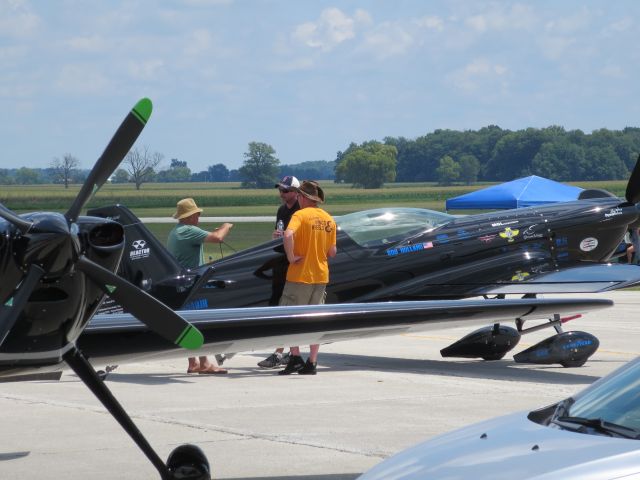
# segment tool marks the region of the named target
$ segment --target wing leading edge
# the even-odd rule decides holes
[[[555,314],[563,316],[582,314],[612,306],[611,299],[517,299],[389,302],[281,307],[244,308],[179,311],[180,315],[193,324],[203,333],[205,339],[202,354],[249,351],[277,346],[332,342],[461,326],[480,325],[514,320],[549,319]],[[163,356],[184,356],[184,352],[152,332],[129,314],[107,314],[94,317],[79,340],[79,348],[94,360],[122,361]]]

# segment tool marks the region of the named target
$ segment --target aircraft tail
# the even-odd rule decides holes
[[[87,215],[106,218],[119,222],[125,229],[125,250],[119,267],[118,274],[140,288],[154,296],[173,308],[180,308],[188,291],[183,295],[179,295],[175,285],[175,279],[180,276],[185,281],[195,281],[191,274],[184,277],[186,271],[169,252],[165,247],[127,207],[118,204],[89,210]],[[108,310],[115,313],[122,309],[106,300],[100,311]],[[171,288],[164,288],[163,282],[171,282]]]

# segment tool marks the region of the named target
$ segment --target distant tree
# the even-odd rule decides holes
[[[460,180],[464,182],[468,185],[476,182],[481,168],[480,162],[475,156],[470,154],[466,154],[461,156],[458,162],[460,166]]]
[[[617,155],[614,148],[610,146],[603,146],[593,147],[587,150],[585,157],[585,163],[587,167],[587,178],[584,180],[596,180],[623,179],[628,177],[628,171],[624,163]]]
[[[461,168],[460,164],[454,161],[454,159],[447,155],[440,159],[439,166],[436,170],[438,181],[441,185],[451,185],[454,181],[458,180],[460,176]]]
[[[209,166],[207,171],[208,173],[208,181],[217,182],[222,182],[229,181],[229,171],[224,164],[219,163],[214,165]]]
[[[538,152],[542,144],[545,143],[545,135],[540,129],[528,128],[527,129],[509,133],[501,137],[495,146],[491,158],[484,167],[485,177],[495,180],[504,181],[509,181],[522,176],[529,171],[534,157]]]
[[[171,159],[170,168],[187,167],[187,162],[185,161],[181,161],[175,158],[173,159]]]
[[[145,145],[142,149],[134,148],[125,156],[124,164],[126,169],[130,176],[131,181],[135,184],[137,190],[139,190],[142,184],[153,180],[155,176],[155,170],[161,163],[163,159],[163,155],[157,152],[151,153]]]
[[[188,167],[186,161],[180,161],[173,159],[169,168],[169,169],[159,171],[154,179],[158,182],[187,182],[191,181],[192,173]]]
[[[207,170],[201,170],[203,171],[192,173],[191,176],[190,181],[193,182],[205,182],[209,181],[209,177],[208,172]]]
[[[70,183],[75,184],[83,184],[86,180],[87,179],[90,172],[90,170],[76,169],[72,171],[70,179]]]
[[[339,168],[345,157],[347,155],[358,148],[360,148],[355,142],[351,142],[347,149],[343,152],[344,151],[338,151],[336,155],[335,165],[334,169],[335,173],[334,183],[341,183],[346,180],[340,174],[345,170]]]
[[[229,171],[229,181],[236,182],[237,182],[242,180],[240,173],[238,169],[233,169]]]
[[[319,160],[317,161],[308,161],[297,164],[280,166],[280,170],[278,176],[280,178],[291,174],[301,180],[305,179],[324,180],[333,180],[335,177],[335,171],[336,161],[329,161]]]
[[[111,179],[112,183],[120,184],[124,183],[128,183],[130,180],[130,175],[125,169],[119,168],[114,174]]]
[[[21,167],[16,171],[15,178],[15,182],[18,184],[25,185],[40,184],[40,176],[37,170],[25,167]]]
[[[80,162],[77,158],[68,153],[61,158],[54,158],[51,163],[51,168],[55,176],[55,181],[64,184],[65,189],[67,189],[75,170],[79,167]]]
[[[531,170],[532,174],[558,181],[563,181],[582,180],[586,178],[588,168],[585,161],[585,156],[584,149],[580,146],[569,142],[566,137],[557,141],[544,143],[532,161]]]
[[[350,150],[348,153],[344,154],[336,168],[336,178],[341,178],[344,182],[352,183],[354,187],[371,188],[381,188],[385,182],[394,182],[396,174],[396,162],[397,150],[395,146],[387,145],[377,142],[367,142],[361,146]]]
[[[0,168],[0,184],[5,185],[9,185],[14,183],[14,179],[9,170],[7,169],[2,168],[1,170]]]
[[[244,153],[245,159],[242,167],[238,170],[241,178],[243,187],[252,188],[272,188],[275,180],[277,180],[278,168],[280,161],[275,156],[275,150],[268,144],[257,142],[249,142],[249,151]]]

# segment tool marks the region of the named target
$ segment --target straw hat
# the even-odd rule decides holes
[[[319,203],[324,203],[324,193],[321,187],[320,187],[316,181],[304,180],[300,186],[297,191],[304,196],[312,201]]]
[[[193,198],[187,198],[180,200],[177,204],[177,211],[172,217],[179,220],[190,216],[196,213],[201,213],[203,210],[197,206]]]

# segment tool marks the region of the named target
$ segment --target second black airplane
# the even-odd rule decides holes
[[[627,287],[640,282],[640,267],[609,262],[628,229],[638,226],[640,193],[637,164],[628,185],[625,200],[599,190],[585,190],[577,201],[460,217],[430,210],[411,208],[384,208],[353,213],[338,218],[337,255],[331,262],[331,279],[327,289],[327,303],[454,299],[482,296],[499,298],[512,294],[530,298],[540,294],[599,292]],[[166,249],[127,207],[118,205],[91,210],[87,214],[119,221],[124,226],[127,244],[119,274],[174,309],[201,309],[266,306],[271,294],[271,273],[275,264],[285,261],[281,240],[269,241],[193,270],[184,270]],[[517,329],[496,325],[478,331],[442,351],[443,356],[479,357],[486,359],[502,358],[528,330],[516,323]],[[516,356],[516,361],[534,361],[538,363],[560,363],[566,366],[582,365],[587,358],[566,357],[563,351],[572,351],[574,346],[587,345],[592,354],[598,346],[596,337],[563,334],[559,318],[543,326],[556,328],[558,335]],[[117,303],[105,302],[100,313],[123,311]]]

